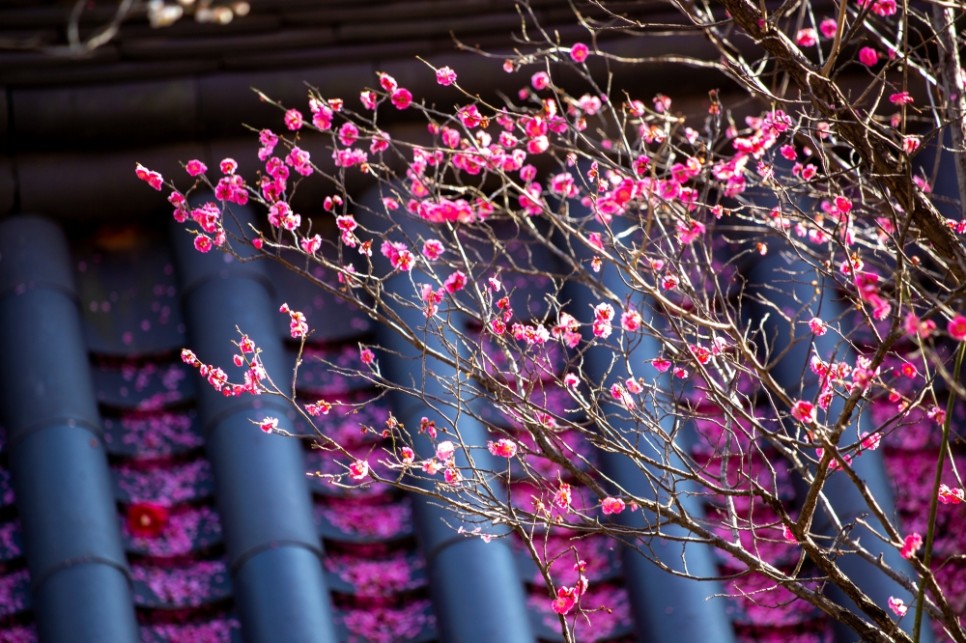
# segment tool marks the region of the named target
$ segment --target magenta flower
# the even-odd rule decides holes
[[[456,271],[447,278],[444,283],[444,287],[451,295],[463,289],[467,282],[467,276],[461,271]]]
[[[626,506],[624,501],[619,498],[611,497],[607,497],[602,502],[601,507],[602,511],[605,515],[620,514],[625,510]]]
[[[488,441],[487,446],[490,453],[495,456],[508,458],[508,459],[513,457],[517,454],[518,445],[515,441],[504,438],[496,441]]]
[[[890,596],[888,600],[888,606],[897,616],[901,617],[905,615],[908,611],[908,607],[902,599],[893,597]]]
[[[571,486],[567,483],[561,482],[553,498],[553,503],[559,508],[565,510],[569,510],[572,500],[572,495]]]
[[[817,34],[815,29],[811,28],[805,28],[798,31],[796,35],[796,42],[799,46],[808,48],[814,46],[817,42]]]
[[[803,400],[799,400],[792,406],[791,413],[794,418],[799,421],[808,424],[816,422],[816,409],[813,403]]]
[[[160,191],[162,188],[163,178],[161,174],[157,172],[148,169],[139,163],[136,163],[136,177],[147,183],[156,190]]]
[[[360,360],[363,364],[368,366],[372,364],[375,360],[375,356],[372,350],[368,348],[360,348]]]
[[[958,314],[948,322],[947,329],[951,337],[957,341],[962,341],[966,340],[966,316]]]
[[[862,47],[858,54],[859,61],[864,65],[871,68],[877,64],[879,56],[877,50],[871,47]]]
[[[964,490],[961,488],[951,488],[945,484],[941,484],[938,491],[938,500],[944,504],[962,504],[964,501]]]
[[[904,540],[900,553],[903,558],[909,559],[913,557],[918,549],[922,546],[923,542],[921,535],[915,531],[914,533],[907,535]]]
[[[531,78],[531,84],[534,89],[539,91],[547,88],[550,83],[550,76],[545,72],[541,71],[535,73]]]
[[[411,92],[404,88],[399,88],[392,92],[390,99],[393,105],[400,110],[405,110],[411,105],[413,98]]]
[[[839,24],[832,18],[824,18],[819,25],[819,30],[823,37],[827,39],[834,38]]]
[[[303,116],[297,109],[288,109],[284,116],[284,123],[289,130],[295,131],[301,129],[303,125]]]
[[[204,163],[196,159],[188,161],[185,167],[187,173],[191,176],[198,176],[205,173],[207,171],[207,167]]]
[[[576,588],[568,587],[563,587],[558,589],[556,598],[552,600],[551,607],[554,612],[560,615],[566,615],[575,608],[579,596]]]
[[[259,428],[265,433],[269,434],[276,430],[278,425],[278,419],[273,417],[265,417],[262,421],[258,423]]]
[[[908,91],[903,91],[901,92],[897,92],[890,95],[889,99],[891,103],[897,105],[902,105],[914,103],[914,99]]]
[[[811,332],[817,336],[822,336],[827,332],[828,328],[826,323],[818,317],[813,317],[808,323]]]
[[[204,234],[198,233],[194,239],[194,247],[198,252],[205,253],[209,252],[213,247],[213,243],[210,237]]]
[[[437,83],[443,86],[447,86],[451,85],[455,82],[457,77],[455,71],[448,66],[444,66],[436,70],[436,75]]]
[[[586,44],[577,42],[573,45],[570,51],[570,58],[576,63],[583,63],[587,58],[589,54],[589,49]]]
[[[631,308],[627,308],[621,315],[621,325],[624,330],[630,332],[634,332],[640,329],[642,322],[642,318],[639,312]]]
[[[349,465],[349,475],[352,480],[357,481],[362,481],[369,475],[369,463],[365,460],[356,460]]]

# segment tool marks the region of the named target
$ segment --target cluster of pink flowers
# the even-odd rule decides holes
[[[291,337],[297,339],[305,337],[309,333],[309,328],[306,317],[302,312],[293,310],[289,307],[287,303],[283,303],[279,309],[279,313],[288,314],[290,319],[290,333]]]
[[[551,607],[554,612],[561,615],[565,615],[571,612],[574,608],[578,606],[580,599],[587,591],[589,586],[589,581],[585,573],[587,563],[580,559],[574,566],[574,570],[578,572],[578,581],[573,587],[561,587],[557,589],[556,596],[551,602]]]
[[[263,393],[263,382],[268,377],[254,344],[244,335],[243,340],[237,343],[241,351],[241,355],[236,355],[233,359],[236,365],[245,367],[242,384],[233,384],[229,382],[227,373],[219,367],[207,364],[198,359],[194,352],[186,348],[181,351],[181,358],[184,363],[198,369],[201,375],[206,378],[210,386],[217,391],[228,397],[246,394],[257,395]]]

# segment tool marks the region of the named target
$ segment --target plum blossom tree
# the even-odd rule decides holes
[[[488,99],[452,68],[426,64],[454,107],[431,104],[383,72],[355,96],[333,96],[312,88],[304,105],[279,105],[279,127],[255,132],[261,168],[243,168],[228,158],[214,171],[195,159],[185,162],[186,177],[171,180],[139,165],[136,174],[156,190],[163,190],[200,253],[218,249],[244,259],[278,261],[332,295],[348,300],[379,323],[384,332],[360,349],[355,366],[330,365],[402,399],[419,400],[426,411],[418,424],[391,416],[385,426],[364,426],[378,444],[361,455],[318,428],[309,432],[271,416],[257,425],[262,431],[313,440],[339,463],[332,485],[389,484],[433,499],[452,511],[467,537],[521,538],[547,580],[548,602],[570,641],[578,619],[594,618],[585,561],[573,556],[574,572],[562,583],[544,544],[551,533],[577,539],[604,533],[673,575],[699,583],[707,577],[685,563],[684,546],[717,551],[721,576],[760,578],[759,592],[778,590],[819,610],[864,641],[920,641],[933,635],[964,642],[963,601],[942,573],[957,558],[939,546],[963,511],[962,444],[953,424],[964,412],[961,366],[966,348],[966,254],[961,194],[966,193],[966,76],[959,61],[960,23],[949,3],[843,0],[837,3],[662,2],[659,20],[599,0],[572,5],[585,37],[569,42],[544,29],[523,0],[519,44],[512,52],[478,52],[521,81],[516,96]],[[291,376],[266,373],[253,340],[241,334],[233,375],[186,350],[183,358],[226,395],[268,394],[286,397],[307,427],[319,426],[338,400],[301,399]],[[716,83],[702,100],[622,86],[614,68],[659,63],[713,72]],[[711,45],[712,56],[628,57],[621,40],[683,31],[698,33]],[[881,455],[930,448],[929,477],[900,492],[898,513]],[[329,194],[317,212],[296,212],[291,199],[303,181],[323,181]],[[317,321],[279,301],[294,339],[305,346]],[[403,112],[425,124],[425,135],[402,139],[382,122]],[[261,214],[246,220],[243,206]]]

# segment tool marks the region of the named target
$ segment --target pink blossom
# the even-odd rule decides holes
[[[566,587],[562,587],[557,590],[557,596],[551,601],[551,607],[554,612],[560,615],[567,615],[576,605],[579,597],[575,588]]]
[[[890,95],[889,99],[891,103],[897,105],[902,105],[914,103],[914,99],[908,91],[902,91]]]
[[[606,515],[619,514],[623,512],[626,507],[625,503],[622,499],[614,497],[606,497],[602,502],[601,506],[602,512]]]
[[[159,173],[148,169],[139,163],[136,163],[136,176],[141,180],[146,182],[154,189],[159,191],[162,189],[163,179],[162,175]]]
[[[964,502],[964,490],[961,488],[951,488],[945,484],[941,484],[938,491],[938,500],[944,504],[960,504]]]
[[[813,317],[808,323],[810,329],[813,334],[817,336],[822,336],[827,333],[828,328],[827,324],[821,319],[817,317]]]
[[[457,270],[448,277],[447,278],[444,283],[444,287],[451,295],[461,290],[465,287],[467,280],[466,275],[461,271]]]
[[[550,77],[545,71],[538,71],[531,78],[531,85],[535,90],[539,91],[547,88],[550,83]]]
[[[642,324],[642,318],[639,312],[631,308],[627,308],[621,315],[621,325],[624,330],[630,332],[635,332],[639,330]]]
[[[278,142],[278,137],[270,129],[264,129],[259,132],[259,141],[261,146],[258,152],[258,156],[259,160],[264,161],[271,156]]]
[[[858,5],[861,7],[866,7],[871,4],[870,10],[877,15],[884,17],[892,16],[898,11],[898,5],[896,0],[858,0]]]
[[[365,90],[360,93],[360,101],[366,109],[375,110],[378,102],[378,96],[375,91]]]
[[[345,146],[351,146],[358,139],[359,131],[357,127],[352,122],[346,122],[338,129],[338,135],[340,143]]]
[[[369,473],[369,465],[367,461],[360,459],[361,460],[356,460],[349,465],[349,477],[355,481],[360,481],[365,479]]]
[[[452,485],[456,485],[463,480],[460,471],[454,467],[447,467],[444,471],[444,480],[447,484]]]
[[[324,400],[320,399],[313,403],[307,404],[305,407],[307,413],[314,417],[321,415],[326,415],[330,412],[334,405]]]
[[[301,129],[303,125],[303,115],[296,109],[288,109],[284,116],[284,123],[289,130],[295,131]]]
[[[564,385],[569,388],[576,388],[579,384],[580,381],[578,376],[573,373],[568,373],[564,375],[563,381]]]
[[[400,449],[400,459],[402,463],[408,465],[413,463],[415,459],[415,453],[413,449],[407,446],[405,446]]]
[[[379,72],[379,82],[381,87],[387,92],[392,93],[397,89],[398,85],[396,79],[392,76],[383,72]]]
[[[888,606],[897,616],[901,617],[905,615],[908,611],[908,607],[905,603],[901,598],[897,598],[890,596],[888,599]]]
[[[823,37],[827,39],[831,39],[836,35],[838,28],[838,24],[835,19],[829,18],[824,18],[819,25],[819,30]]]
[[[299,338],[305,336],[309,330],[306,318],[304,314],[298,311],[292,310],[287,303],[283,303],[279,308],[279,312],[290,316],[290,334],[292,338]]]
[[[479,126],[482,122],[482,118],[475,104],[470,104],[459,109],[457,115],[461,122],[464,126],[471,129]]]
[[[321,247],[322,239],[319,234],[315,234],[312,238],[304,238],[300,240],[300,246],[306,254],[312,255],[316,253],[319,249]]]
[[[951,338],[957,341],[966,341],[966,317],[961,314],[958,314],[950,320],[947,325],[947,330]]]
[[[798,400],[792,405],[791,414],[796,420],[807,424],[814,423],[817,417],[817,411],[814,405],[810,402],[802,400]]]
[[[808,48],[814,46],[817,42],[817,34],[815,28],[805,28],[798,31],[796,35],[796,42],[799,46]]]
[[[904,538],[903,545],[900,552],[902,557],[908,559],[912,558],[922,545],[923,541],[921,535],[917,532],[908,535]]]
[[[487,447],[490,453],[495,456],[508,458],[512,458],[516,455],[518,447],[517,442],[505,438],[494,441],[487,441]]]
[[[794,544],[798,543],[797,539],[787,524],[783,524],[782,527],[783,537],[786,542]]]
[[[195,249],[199,252],[204,253],[208,253],[213,247],[212,239],[206,235],[201,233],[195,235],[193,244]]]
[[[671,102],[671,98],[663,94],[656,94],[652,100],[655,110],[659,113],[664,113],[670,110]]]
[[[220,161],[219,168],[222,173],[226,175],[230,175],[235,173],[238,167],[238,163],[234,158],[226,157]]]
[[[207,167],[201,160],[193,159],[188,161],[185,167],[186,172],[191,176],[198,176],[205,173],[207,171]]]
[[[901,143],[903,151],[907,154],[913,154],[921,145],[921,139],[917,136],[903,136]]]
[[[277,429],[278,425],[278,419],[274,417],[265,417],[262,421],[258,423],[259,428],[266,433],[271,433]]]
[[[457,77],[455,71],[448,67],[447,65],[436,70],[436,75],[437,83],[443,86],[448,86],[456,82]]]
[[[880,446],[882,435],[880,432],[868,433],[863,432],[861,436],[861,442],[863,450],[873,451],[877,450]]]
[[[571,486],[567,483],[561,482],[554,494],[553,501],[554,505],[563,510],[569,510],[572,502],[572,495]]]
[[[392,92],[390,99],[393,105],[399,110],[405,110],[411,105],[413,97],[410,91],[404,88],[399,88]]]
[[[876,49],[867,46],[860,49],[858,56],[860,62],[867,67],[872,67],[877,64],[879,55]]]
[[[442,462],[447,462],[453,459],[456,447],[452,441],[445,440],[438,443],[436,448],[435,457]]]
[[[394,269],[407,272],[413,268],[415,264],[415,257],[402,242],[391,242],[387,240],[383,242],[380,248],[381,253],[387,258]]]
[[[667,372],[671,368],[672,364],[671,361],[663,358],[657,358],[651,361],[653,367],[661,373]]]
[[[589,49],[586,44],[578,42],[573,45],[570,50],[570,57],[574,62],[579,64],[584,62],[587,58],[589,54]]]
[[[422,252],[424,257],[429,261],[434,261],[440,258],[440,256],[444,253],[445,249],[443,245],[439,240],[432,239],[424,242]]]
[[[368,366],[372,365],[375,359],[375,356],[373,351],[367,347],[362,347],[359,352],[360,360],[363,364]]]

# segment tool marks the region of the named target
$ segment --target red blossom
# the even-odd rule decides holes
[[[169,511],[165,506],[150,502],[138,502],[129,506],[127,513],[127,525],[132,536],[139,538],[156,538],[162,533],[169,520]]]

